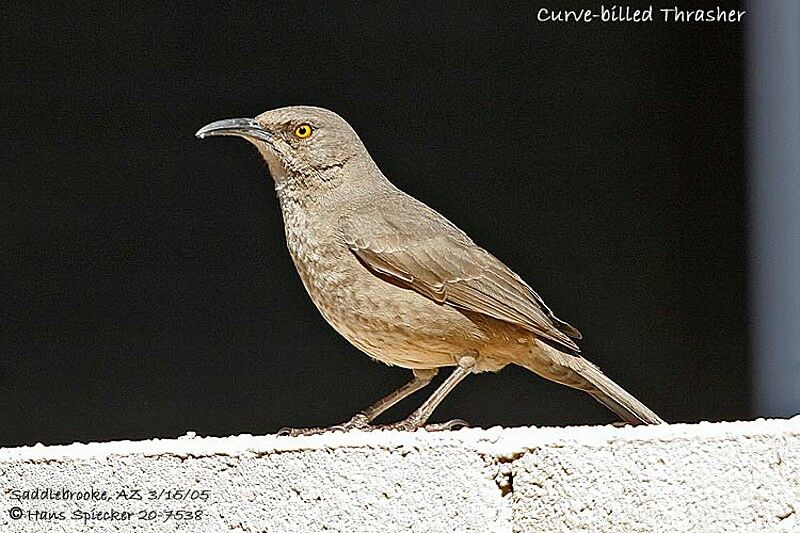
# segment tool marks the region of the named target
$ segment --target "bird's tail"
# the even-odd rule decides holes
[[[626,422],[633,425],[650,424],[660,424],[665,422],[651,410],[601,372],[597,366],[580,356],[566,354],[548,346],[547,352],[521,364],[526,368],[550,380],[587,392]]]
[[[665,422],[651,410],[601,372],[597,366],[582,358],[576,358],[581,363],[576,371],[593,386],[585,390],[597,400],[619,416],[624,421],[634,425],[645,424],[660,424]]]

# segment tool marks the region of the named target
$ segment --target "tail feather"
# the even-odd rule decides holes
[[[634,425],[649,424],[660,424],[664,422],[659,416],[601,372],[599,368],[579,355],[567,354],[545,343],[539,343],[538,350],[532,353],[530,358],[518,363],[545,378],[587,392],[626,422]]]
[[[634,425],[645,424],[660,424],[665,422],[651,410],[601,372],[598,367],[585,359],[576,357],[574,363],[570,365],[574,371],[589,382],[593,386],[585,390],[598,401],[615,413],[624,421]]]

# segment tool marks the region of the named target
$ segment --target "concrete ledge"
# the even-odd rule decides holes
[[[629,428],[608,427],[476,429],[441,434],[420,432],[413,434],[390,432],[335,434],[306,437],[246,436],[26,447],[0,450],[0,532],[100,531],[287,532],[345,531],[506,532],[518,531],[663,532],[800,531],[800,417],[784,420]]]

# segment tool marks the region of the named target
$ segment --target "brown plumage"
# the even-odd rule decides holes
[[[440,214],[394,187],[378,169],[354,131],[336,114],[319,108],[293,107],[269,111],[254,119],[235,119],[213,123],[200,130],[197,135],[238,135],[253,143],[266,160],[275,183],[284,219],[288,248],[309,295],[329,323],[354,345],[377,360],[414,370],[414,380],[336,428],[373,428],[369,423],[391,405],[430,382],[438,367],[455,366],[454,372],[429,399],[407,419],[390,427],[410,430],[422,426],[443,397],[469,373],[498,370],[513,362],[553,381],[587,392],[630,424],[661,423],[661,419],[582,357],[574,339],[582,338],[578,330],[555,316],[536,292],[517,275]],[[321,431],[323,427],[289,431],[294,434]]]
[[[361,261],[373,272],[387,276],[394,283],[414,290],[441,304],[446,304],[456,308],[479,313],[520,326],[569,350],[580,351],[571,338],[582,338],[575,328],[555,317],[539,296],[521,278],[488,252],[473,243],[469,237],[438,213],[410,197],[398,195],[381,198],[380,203],[371,203],[351,213],[343,219],[343,234],[346,243]],[[385,204],[393,205],[393,209],[384,209]]]

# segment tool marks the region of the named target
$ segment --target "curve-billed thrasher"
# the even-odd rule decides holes
[[[212,123],[197,131],[196,136],[239,136],[254,144],[268,164],[282,209],[288,248],[305,288],[325,319],[351,343],[378,361],[411,369],[415,377],[407,384],[334,429],[368,428],[375,417],[430,382],[440,367],[456,366],[454,371],[422,406],[401,422],[384,427],[412,430],[424,425],[435,408],[453,388],[471,372],[498,371],[510,363],[520,365],[545,378],[586,392],[630,424],[657,424],[663,420],[583,358],[573,339],[582,338],[578,330],[556,317],[539,296],[521,278],[436,211],[394,187],[378,168],[354,130],[339,115],[321,108],[299,106],[270,110],[253,119],[230,119]],[[288,431],[292,434],[319,432],[324,428]],[[438,430],[455,426],[459,421],[437,426]]]

